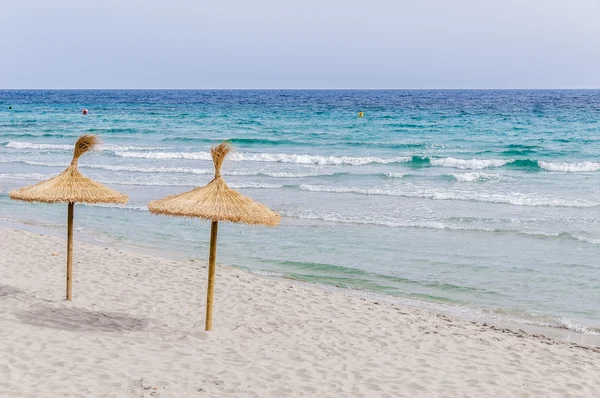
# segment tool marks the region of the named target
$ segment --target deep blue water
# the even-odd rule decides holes
[[[126,207],[77,207],[78,231],[106,244],[119,242],[163,251],[173,255],[206,258],[209,233],[208,222],[150,216],[144,207],[148,201],[207,183],[213,175],[208,148],[227,138],[237,150],[224,164],[225,179],[231,186],[283,213],[283,226],[273,229],[224,224],[220,236],[218,262],[308,280],[387,293],[398,298],[484,319],[493,318],[564,327],[596,334],[600,325],[600,266],[597,260],[600,249],[600,91],[475,91],[234,91],[82,91],[0,91],[0,217],[6,222],[26,222],[63,232],[66,206],[21,203],[8,200],[8,191],[59,173],[70,161],[74,141],[82,133],[98,134],[105,146],[80,160],[81,172],[131,196]]]

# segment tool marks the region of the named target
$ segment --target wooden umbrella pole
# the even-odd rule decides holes
[[[74,206],[74,202],[69,202],[68,207],[68,215],[67,250],[67,261],[66,296],[66,300],[72,301],[72,267],[73,245],[73,228]]]
[[[213,304],[214,286],[216,262],[216,251],[217,241],[218,225],[218,221],[213,220],[211,225],[210,248],[209,260],[208,275],[207,304],[206,302],[206,317],[205,330],[209,332],[212,328],[212,310]]]

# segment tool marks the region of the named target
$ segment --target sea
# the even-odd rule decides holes
[[[600,90],[71,90],[0,90],[0,226],[33,229],[65,236],[66,205],[13,202],[8,196],[9,191],[59,174],[70,162],[74,142],[80,134],[97,134],[103,145],[79,159],[80,172],[130,196],[128,205],[76,205],[75,212],[76,239],[87,239],[97,245],[127,247],[180,259],[207,260],[210,226],[208,221],[150,215],[147,202],[207,184],[214,176],[210,147],[227,140],[235,149],[222,166],[225,181],[233,188],[281,213],[282,223],[276,228],[221,223],[217,262],[261,274],[341,287],[406,304],[480,321],[496,321],[560,329],[588,335],[600,335]]]

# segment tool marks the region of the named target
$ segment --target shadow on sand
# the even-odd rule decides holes
[[[92,311],[82,308],[62,308],[47,307],[30,311],[23,311],[16,316],[24,323],[35,326],[52,328],[71,331],[97,331],[104,332],[133,331],[145,329],[148,324],[148,320],[144,318],[137,318],[121,313],[117,313]]]
[[[7,285],[0,285],[0,297],[5,296],[12,294],[20,293],[23,290]]]

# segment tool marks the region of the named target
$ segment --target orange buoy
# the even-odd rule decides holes
[[[84,108],[82,111],[82,114],[87,115],[89,113],[87,109]]]

